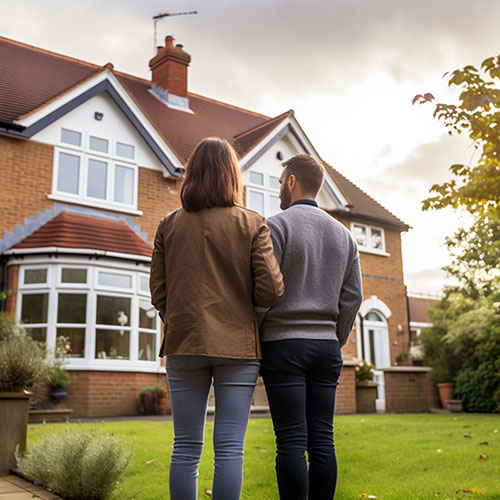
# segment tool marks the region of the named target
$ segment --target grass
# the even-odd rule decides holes
[[[484,500],[500,499],[500,416],[469,414],[417,414],[413,415],[367,415],[339,416],[335,418],[335,432],[339,469],[339,479],[336,500],[358,499],[365,495],[373,495],[379,500],[445,499],[454,500],[473,498]],[[126,421],[97,424],[102,429],[120,436],[134,446],[134,457],[113,495],[113,500],[156,500],[168,497],[168,465],[172,449],[173,433],[172,422]],[[245,479],[242,500],[278,499],[274,470],[274,436],[270,419],[251,419],[247,436],[245,462]],[[211,498],[204,492],[211,489],[212,465],[212,423],[208,422],[199,478],[199,498]],[[28,445],[59,429],[61,424],[29,426]],[[90,429],[96,424],[80,424]],[[469,494],[460,490],[473,490]]]

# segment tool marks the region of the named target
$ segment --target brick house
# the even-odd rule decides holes
[[[16,316],[35,337],[54,347],[57,336],[68,336],[72,349],[67,367],[72,379],[67,402],[78,417],[137,414],[139,391],[147,385],[165,384],[163,363],[157,357],[162,327],[149,301],[148,272],[155,229],[164,214],[180,206],[176,183],[194,146],[205,136],[219,136],[228,139],[237,149],[243,174],[247,206],[267,216],[277,212],[281,161],[300,152],[320,157],[291,111],[269,117],[189,92],[187,84],[190,56],[168,36],[149,65],[153,73],[151,82],[116,70],[110,62],[102,67],[0,37],[0,206],[0,258],[1,288],[13,291],[10,297],[0,303],[0,310]],[[408,314],[401,253],[401,233],[410,228],[325,162],[328,176],[318,199],[320,206],[351,229],[359,245],[365,296],[355,328],[344,351],[344,359],[364,358],[380,368],[393,366],[398,352],[409,350]],[[353,369],[345,373],[345,388],[339,391],[338,412],[355,412],[353,376]],[[384,408],[383,371],[376,370],[379,387],[378,407]]]

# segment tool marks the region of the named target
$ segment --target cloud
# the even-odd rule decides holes
[[[437,267],[428,267],[415,272],[405,272],[405,283],[409,293],[415,293],[430,294],[439,293],[442,289],[444,284],[449,285],[453,285],[457,283],[451,278],[441,269]]]

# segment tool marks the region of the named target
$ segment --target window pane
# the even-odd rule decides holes
[[[26,324],[35,323],[47,323],[47,316],[48,294],[44,293],[45,294],[27,294],[23,295],[22,300],[21,321]]]
[[[26,328],[27,333],[35,340],[41,342],[46,342],[46,333],[47,329],[45,328]]]
[[[279,178],[274,176],[270,176],[269,179],[270,188],[273,189],[278,190],[279,192],[280,188]]]
[[[58,298],[58,308],[57,323],[86,323],[86,301],[87,297],[86,294],[71,294],[59,293]]]
[[[379,229],[371,228],[371,239],[370,241],[372,248],[379,249],[383,249],[383,240],[382,231]]]
[[[96,320],[98,324],[110,325],[129,326],[130,324],[130,305],[131,301],[130,298],[105,296],[98,295],[97,298],[97,309]]]
[[[134,146],[118,142],[116,145],[116,154],[123,157],[133,159],[135,155],[135,148]]]
[[[132,284],[132,279],[130,275],[123,274],[119,274],[103,272],[99,272],[98,281],[99,285],[112,287],[127,288],[131,288]]]
[[[87,196],[102,199],[106,198],[107,170],[107,163],[89,158],[88,167],[87,192]]]
[[[128,331],[123,332],[123,331],[108,330],[96,329],[96,347],[95,356],[99,359],[129,359],[129,337],[130,335]]]
[[[61,282],[66,283],[87,283],[87,269],[81,269],[63,268],[61,276]]]
[[[150,277],[141,275],[140,278],[140,290],[148,293],[150,292],[149,283],[149,278]]]
[[[156,334],[141,332],[139,334],[139,351],[138,356],[139,360],[155,361],[156,339]]]
[[[47,269],[30,269],[25,271],[24,280],[24,284],[38,284],[47,282]]]
[[[89,147],[91,150],[100,152],[105,153],[109,152],[108,151],[108,140],[95,137],[91,136],[90,138]]]
[[[156,329],[156,320],[157,314],[155,308],[151,304],[151,303],[147,301],[141,300],[139,303],[139,327],[149,329]]]
[[[85,328],[57,328],[57,337],[65,337],[69,340],[70,348],[69,357],[76,358],[84,357],[85,332]]]
[[[61,142],[77,146],[81,146],[81,133],[65,129],[61,129]]]
[[[262,193],[251,190],[247,190],[247,207],[258,212],[262,215],[264,215],[264,194]]]
[[[254,172],[250,171],[249,176],[250,183],[259,185],[263,185],[264,183],[264,175],[261,173]]]
[[[74,194],[78,194],[79,190],[79,175],[80,159],[78,156],[60,152],[59,155],[57,190],[63,192]]]
[[[365,319],[369,321],[376,321],[383,322],[383,319],[375,312],[369,312],[366,317]]]
[[[116,165],[115,172],[114,201],[120,203],[132,205],[134,200],[134,171],[132,168]]]
[[[268,199],[269,199],[269,213],[265,216],[270,216],[280,212],[280,201],[279,197],[274,195],[270,195]]]
[[[353,234],[356,241],[359,246],[362,246],[366,247],[367,245],[367,241],[366,230],[365,226],[353,225]]]

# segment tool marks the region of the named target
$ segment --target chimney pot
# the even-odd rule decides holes
[[[172,36],[169,35],[165,37],[165,46],[166,48],[173,47],[173,43],[174,39]]]

